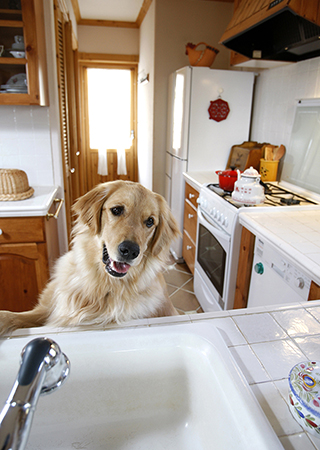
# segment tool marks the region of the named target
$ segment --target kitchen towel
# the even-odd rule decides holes
[[[108,166],[107,149],[105,148],[100,147],[98,150],[98,171],[97,169],[98,174],[102,175],[103,176],[107,176],[108,174]]]

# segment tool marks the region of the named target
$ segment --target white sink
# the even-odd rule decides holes
[[[275,450],[283,448],[258,404],[242,374],[232,358],[217,329],[207,323],[100,331],[49,332],[44,335],[55,340],[71,361],[71,374],[63,387],[50,395],[40,397],[35,414],[27,448],[34,450],[80,449],[137,450],[165,450],[271,449]],[[0,366],[2,375],[0,382],[0,410],[8,395],[19,368],[20,353],[25,344],[36,336],[16,337],[0,341]]]

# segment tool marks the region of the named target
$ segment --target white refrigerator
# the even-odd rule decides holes
[[[228,157],[232,146],[243,142],[249,139],[250,124],[255,73],[229,70],[217,70],[204,67],[191,67],[187,66],[170,75],[169,80],[167,139],[166,168],[166,191],[165,196],[178,223],[182,234],[183,231],[184,193],[185,182],[183,176],[183,172],[213,171],[226,168]],[[209,114],[210,103],[215,101],[219,98],[226,102],[229,112],[225,120],[215,121],[210,116],[217,118],[215,114]],[[172,243],[171,252],[177,261],[182,260],[182,237]]]

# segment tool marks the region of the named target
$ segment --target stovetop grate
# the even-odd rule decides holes
[[[318,203],[307,198],[303,196],[286,189],[281,186],[270,183],[261,182],[265,190],[265,200],[263,204],[259,205],[244,205],[241,203],[234,201],[231,196],[232,192],[225,191],[219,187],[219,183],[212,183],[206,186],[211,190],[234,206],[238,208],[245,206],[247,207],[268,206],[280,206],[313,205],[311,204],[318,205]]]

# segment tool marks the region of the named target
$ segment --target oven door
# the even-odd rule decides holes
[[[212,222],[209,217],[198,208],[198,224],[194,283],[195,294],[202,307],[205,312],[225,309],[224,293],[226,289],[225,282],[227,278],[227,271],[229,260],[231,236]]]

